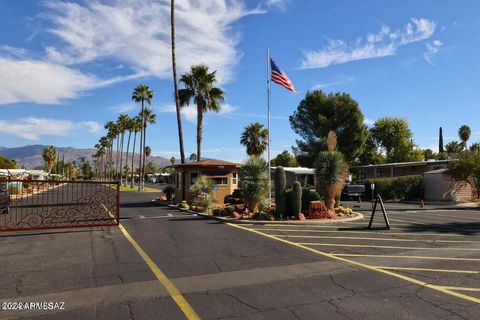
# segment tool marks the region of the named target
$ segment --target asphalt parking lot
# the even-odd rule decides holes
[[[151,204],[152,194],[122,194],[121,213],[121,227],[108,227],[0,234],[0,263],[2,267],[0,301],[50,301],[65,302],[65,310],[0,311],[1,319],[273,319],[480,319],[480,210],[417,210],[415,206],[390,213],[391,230],[365,230],[369,216],[365,209],[365,220],[335,225],[296,226],[288,225],[229,225]],[[382,227],[382,221],[379,215],[373,226]]]

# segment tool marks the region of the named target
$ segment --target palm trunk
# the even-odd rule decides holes
[[[181,119],[181,115],[179,101],[177,80],[176,65],[175,42],[175,16],[174,12],[175,8],[175,1],[171,0],[171,37],[172,59],[172,67],[174,87],[177,122],[178,133],[180,152],[181,159],[181,163],[185,163],[185,157],[183,141],[183,132]]]
[[[135,130],[134,134],[133,147],[132,153],[131,168],[132,172],[131,173],[131,188],[135,187],[134,186],[134,161],[135,151],[136,139],[137,133]]]
[[[124,132],[121,133],[120,151],[120,166],[119,164],[120,170],[120,185],[122,184],[123,180],[123,154],[124,136]]]
[[[145,122],[145,126],[143,130],[144,137],[143,140],[144,147],[143,152],[143,159],[142,176],[142,192],[144,189],[145,177],[145,173],[146,155],[145,151],[146,141],[146,130],[147,126]]]
[[[115,179],[118,180],[118,174],[119,156],[119,150],[120,134],[118,134],[116,140],[116,149],[115,160],[116,158],[115,165]]]
[[[139,169],[139,182],[138,191],[142,191],[143,190],[143,186],[142,183],[143,177],[141,176],[142,170],[143,151],[144,147],[143,142],[143,130],[145,121],[144,116],[144,102],[142,99],[141,112],[141,120],[140,139],[140,150]]]
[[[131,136],[132,131],[130,129],[129,132],[127,143],[126,156],[125,160],[127,169],[126,173],[125,178],[124,186],[126,187],[128,178],[128,162],[129,148]]]
[[[201,148],[203,129],[203,109],[200,101],[197,105],[197,161],[201,161]]]

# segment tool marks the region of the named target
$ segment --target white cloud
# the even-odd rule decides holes
[[[265,0],[265,5],[268,7],[275,7],[281,10],[281,11],[285,11],[290,2],[290,0]]]
[[[45,136],[58,136],[62,137],[67,136],[73,133],[77,130],[87,131],[90,133],[95,134],[101,132],[103,128],[100,124],[92,121],[87,121],[76,123],[66,120],[62,120],[46,118],[41,118],[30,117],[26,118],[23,118],[13,121],[0,120],[0,132],[7,135],[14,136],[30,140],[39,140]]]
[[[426,43],[426,46],[427,50],[424,54],[424,57],[425,59],[428,63],[433,65],[432,59],[438,52],[443,44],[440,40],[435,40],[430,43]]]
[[[324,83],[321,83],[317,84],[311,89],[323,89],[329,87],[333,87],[349,83],[355,80],[355,77],[351,76],[338,80]]]
[[[49,1],[45,4],[51,11],[43,16],[53,23],[49,31],[63,41],[62,47],[50,46],[44,49],[48,58],[57,63],[72,65],[84,63],[102,59],[113,58],[126,65],[136,72],[146,73],[164,78],[171,77],[170,24],[170,1],[128,0],[114,0],[108,2],[96,1],[86,2],[82,5],[71,2]],[[176,3],[177,65],[180,73],[186,71],[192,64],[204,63],[217,70],[220,82],[231,80],[233,73],[233,68],[238,62],[241,55],[236,48],[240,35],[232,29],[233,25],[244,16],[263,12],[259,10],[248,10],[243,1],[223,0],[184,0]]]
[[[195,105],[190,105],[181,108],[181,113],[184,119],[195,124],[197,120],[197,110]],[[218,113],[213,112],[209,112],[205,114],[206,116],[215,115],[229,117],[234,114],[234,111],[238,108],[229,104],[222,104],[220,110]],[[160,112],[175,113],[176,109],[175,105],[171,104],[166,106],[158,108]]]
[[[403,29],[393,31],[387,26],[382,26],[379,32],[362,37],[352,44],[348,44],[342,40],[329,40],[326,48],[317,51],[309,50],[304,52],[304,57],[301,64],[301,68],[305,69],[318,68],[324,68],[331,65],[340,64],[353,61],[391,56],[395,54],[398,48],[408,44],[424,40],[430,38],[433,34],[436,28],[436,22],[422,18],[418,19],[412,18],[410,22],[405,25]]]
[[[108,109],[113,112],[116,113],[120,114],[121,113],[127,113],[139,108],[132,102],[129,103],[123,103],[109,107]]]

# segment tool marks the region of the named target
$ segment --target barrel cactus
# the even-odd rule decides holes
[[[297,216],[301,213],[302,207],[301,209],[302,203],[302,187],[300,183],[301,182],[295,181],[293,185],[292,196],[292,213],[296,216]]]

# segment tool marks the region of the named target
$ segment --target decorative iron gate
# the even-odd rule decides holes
[[[58,228],[104,226],[113,226],[119,224],[119,182],[89,181],[64,181],[42,180],[9,180],[0,180],[0,231],[29,230]]]

